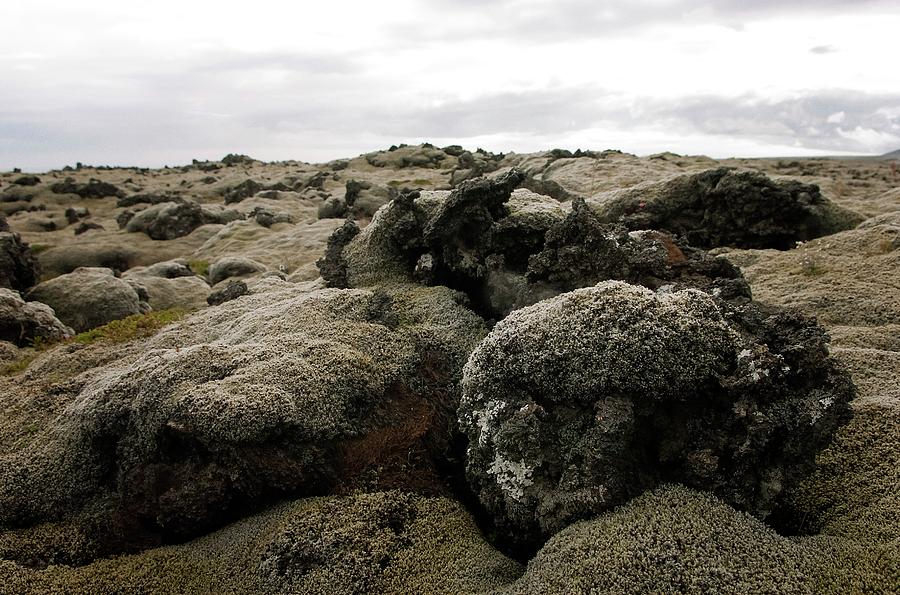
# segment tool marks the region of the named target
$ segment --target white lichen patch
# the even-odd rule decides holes
[[[522,501],[524,494],[524,490],[533,484],[533,468],[529,467],[524,460],[518,462],[505,459],[502,455],[498,453],[487,470],[488,474],[493,475],[498,486],[503,493],[517,501]]]

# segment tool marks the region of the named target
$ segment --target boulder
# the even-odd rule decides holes
[[[127,221],[126,230],[130,232],[143,232],[153,239],[158,240],[169,240],[185,236],[189,234],[198,227],[207,224],[223,224],[243,218],[241,214],[231,210],[217,211],[207,209],[194,202],[168,202],[154,205],[137,213]]]
[[[475,349],[465,367],[459,420],[470,441],[466,473],[483,506],[492,514],[502,535],[511,542],[536,543],[576,520],[607,510],[664,481],[675,481],[716,494],[730,504],[764,519],[779,507],[781,497],[811,471],[816,453],[828,444],[838,427],[847,422],[854,385],[827,352],[825,332],[803,316],[749,302],[733,305],[695,289],[655,292],[615,280],[560,295],[512,313]]]
[[[805,184],[792,180],[775,181],[760,173],[721,167],[694,174],[681,175],[657,182],[650,182],[624,189],[605,192],[591,198],[589,204],[603,221],[621,223],[631,230],[654,229],[684,236],[690,245],[706,248],[729,246],[747,248],[770,248],[785,250],[800,242],[852,228],[862,221],[862,217],[835,205],[821,195],[818,186]]]
[[[24,186],[35,186],[41,183],[40,178],[34,175],[26,175],[18,178],[13,181],[13,184]]]
[[[9,231],[5,218],[0,217],[0,287],[23,291],[33,286],[39,279],[39,268],[28,244],[22,241],[19,234]]]
[[[92,179],[86,183],[77,183],[71,178],[67,178],[64,182],[54,183],[50,188],[52,192],[59,194],[75,194],[82,198],[124,197],[126,193],[112,184],[98,180]]]
[[[525,179],[524,173],[514,169],[495,179],[483,178],[464,182],[452,192],[419,192],[402,195],[381,209],[368,227],[348,242],[344,230],[338,231],[321,263],[323,278],[336,286],[364,286],[394,278],[414,280],[424,284],[449,286],[466,292],[479,312],[489,317],[499,318],[514,310],[569,290],[616,278],[655,289],[695,287],[732,299],[749,299],[750,292],[738,269],[722,258],[714,257],[666,233],[650,231],[629,232],[625,227],[602,222],[580,199],[568,204],[515,187]]]
[[[141,300],[137,291],[125,281],[116,277],[111,269],[81,267],[72,272],[41,283],[31,289],[26,295],[27,301],[38,301],[50,306],[62,322],[79,332],[103,325],[109,322],[147,311],[150,307]]]
[[[792,539],[780,535],[756,519],[737,511],[710,495],[675,485],[665,485],[634,499],[614,512],[572,525],[552,538],[531,561],[522,577],[495,594],[580,592],[612,595],[622,593],[830,593],[836,595],[853,592],[889,593],[897,582],[900,556],[896,550],[868,547],[864,544],[825,538]]]
[[[20,347],[32,345],[37,340],[48,342],[58,341],[74,335],[73,330],[58,320],[52,308],[39,302],[25,302],[17,292],[0,287],[0,341],[10,342]]]
[[[249,258],[238,256],[226,256],[217,260],[209,267],[208,276],[209,285],[215,285],[224,280],[231,277],[243,277],[255,275],[262,273],[266,271],[266,267],[260,263]]]
[[[239,202],[254,195],[258,192],[264,189],[263,185],[251,179],[248,179],[226,191],[224,195],[225,205]]]
[[[225,287],[222,287],[210,293],[206,299],[207,304],[211,306],[215,306],[238,298],[249,293],[248,285],[243,281],[237,280],[230,280]]]
[[[446,461],[449,441],[448,431],[458,395],[459,372],[467,355],[484,333],[482,321],[460,304],[461,295],[445,288],[396,287],[382,294],[365,290],[313,290],[272,278],[254,283],[250,295],[199,312],[141,342],[140,349],[117,349],[118,356],[68,388],[76,391],[38,436],[3,452],[0,468],[0,529],[86,514],[93,515],[93,532],[109,529],[119,541],[123,530],[114,523],[127,519],[129,537],[178,539],[197,534],[288,495],[321,495],[362,485],[386,489],[403,487],[434,492],[443,484],[431,461]],[[48,390],[36,379],[22,389],[27,392]]]
[[[485,541],[470,514],[456,501],[391,491],[340,497],[310,498],[283,503],[194,541],[96,561],[82,558],[79,564],[55,563],[43,569],[0,560],[0,581],[9,593],[111,593],[115,592],[176,593],[321,593],[348,594],[369,592],[387,595],[405,595],[409,593],[486,593],[511,581],[521,573],[521,565],[498,552]],[[45,559],[41,541],[58,540],[79,556],[89,547],[84,536],[64,542],[64,534],[49,526],[31,539],[21,538],[9,545],[37,559]]]

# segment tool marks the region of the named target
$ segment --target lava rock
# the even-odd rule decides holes
[[[350,286],[347,277],[347,263],[343,256],[343,249],[361,231],[353,220],[348,220],[329,237],[325,253],[316,263],[322,277],[329,287],[346,288]]]
[[[141,204],[148,204],[153,205],[168,202],[180,202],[184,200],[175,194],[155,194],[141,193],[120,197],[117,201],[117,207],[129,207]]]
[[[441,485],[428,453],[441,458],[448,447],[448,423],[458,396],[459,371],[469,351],[484,334],[482,321],[457,303],[457,294],[445,288],[393,287],[390,294],[400,325],[392,329],[368,320],[372,292],[359,290],[309,290],[274,278],[256,282],[250,295],[197,313],[145,341],[141,349],[127,351],[78,385],[65,415],[55,416],[50,429],[6,456],[0,472],[0,527],[20,526],[78,513],[86,504],[101,526],[125,515],[136,522],[133,532],[184,540],[284,497],[334,493],[341,486],[390,470],[403,485]]]
[[[20,347],[32,345],[37,340],[48,342],[58,341],[73,336],[75,331],[57,319],[53,310],[50,306],[37,302],[25,302],[18,293],[9,289],[0,288],[0,341],[8,341]]]
[[[75,182],[72,178],[67,178],[64,182],[54,183],[50,188],[52,192],[60,194],[75,194],[82,198],[124,197],[126,193],[112,184],[98,180],[92,179],[89,182],[80,184]]]
[[[293,218],[290,214],[281,212],[277,213],[263,207],[256,207],[247,215],[248,219],[255,219],[258,224],[264,227],[268,228],[275,224],[282,223],[294,223]]]
[[[226,286],[216,290],[209,294],[206,299],[207,304],[211,306],[215,306],[238,298],[249,293],[248,285],[243,281],[239,280],[230,280]]]
[[[747,302],[736,307],[696,289],[661,294],[617,280],[563,294],[517,311],[502,320],[472,354],[465,367],[458,421],[468,436],[467,477],[504,538],[519,544],[537,543],[575,521],[615,507],[662,482],[676,482],[712,493],[738,508],[765,519],[778,505],[781,497],[812,470],[816,453],[829,443],[835,431],[850,418],[848,403],[854,393],[852,382],[828,355],[825,332],[804,316]]]
[[[717,168],[694,174],[688,174],[600,194],[590,200],[589,204],[604,222],[619,222],[632,230],[650,229],[663,230],[685,237],[689,244],[705,248],[728,246],[747,248],[773,248],[783,250],[791,248],[797,243],[851,228],[862,221],[862,217],[835,205],[821,195],[818,186],[804,184],[793,180],[775,181],[758,172],[740,172],[727,168]]]
[[[22,241],[19,234],[9,231],[5,218],[0,217],[0,286],[20,291],[24,291],[33,286],[39,280],[39,268],[36,260],[28,244]]]
[[[256,193],[266,189],[263,185],[251,179],[248,179],[226,191],[224,195],[224,200],[226,205],[240,202],[247,198],[254,196]]]
[[[116,277],[111,269],[82,267],[72,272],[40,283],[30,290],[26,295],[27,301],[38,301],[49,305],[63,323],[80,332],[106,324],[112,321],[148,311],[149,307],[136,290],[125,281]]]
[[[155,240],[170,240],[188,235],[198,227],[207,224],[223,224],[243,218],[240,213],[230,210],[216,211],[205,208],[195,202],[168,202],[155,205],[137,213],[128,219],[125,229],[130,232],[144,232],[151,238]]]
[[[65,210],[64,215],[68,223],[71,224],[75,223],[84,218],[90,216],[89,210],[85,207],[70,207]]]
[[[230,277],[242,277],[254,275],[262,273],[266,271],[266,267],[260,263],[249,258],[237,256],[228,256],[219,259],[210,266],[208,272],[208,278],[210,285],[214,285]]]
[[[13,185],[14,184],[21,186],[35,186],[41,183],[41,181],[39,177],[32,175],[26,175],[20,177],[13,181]]]
[[[74,229],[74,235],[80,235],[88,231],[95,230],[104,230],[103,226],[97,223],[91,222],[82,222]]]

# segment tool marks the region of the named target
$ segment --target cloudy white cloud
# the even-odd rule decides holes
[[[669,150],[725,156],[885,152],[900,147],[900,69],[891,66],[900,16],[898,3],[875,0],[774,2],[671,0],[638,0],[598,3],[591,0],[401,0],[389,4],[340,0],[318,3],[139,0],[133,2],[4,0],[0,15],[0,167],[41,169],[75,162],[150,165],[180,163],[237,151],[268,159],[326,160],[404,142],[427,140],[520,151],[559,146],[621,149],[641,153]]]

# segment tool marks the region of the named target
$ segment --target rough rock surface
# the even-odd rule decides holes
[[[265,272],[267,267],[251,259],[242,257],[225,257],[218,260],[211,265],[209,269],[208,276],[210,285],[215,285],[226,279],[233,277],[242,277],[254,275]]]
[[[85,183],[80,184],[68,179],[62,182],[51,185],[51,191],[58,194],[75,194],[82,198],[124,197],[124,193],[122,190],[110,183],[98,180],[92,179]]]
[[[127,232],[143,232],[153,239],[158,240],[169,240],[185,236],[189,234],[198,227],[207,224],[223,224],[243,218],[236,211],[224,210],[214,211],[192,202],[170,202],[156,204],[139,212],[127,222],[126,228]]]
[[[738,270],[725,259],[713,257],[662,232],[646,231],[628,233],[627,228],[602,222],[579,198],[565,208],[553,199],[514,188],[525,179],[523,173],[513,169],[494,180],[481,179],[464,182],[453,192],[414,193],[398,197],[378,212],[370,225],[356,237],[348,237],[348,230],[343,228],[334,236],[320,265],[324,279],[334,286],[363,286],[392,278],[413,279],[425,284],[442,284],[467,292],[481,313],[496,317],[566,291],[611,279],[624,280],[656,289],[667,285],[671,289],[695,286],[725,298],[749,298],[749,289]]]
[[[74,335],[74,331],[57,319],[52,308],[44,304],[36,302],[25,302],[17,292],[0,287],[0,341],[7,341],[15,344],[20,347],[32,344],[37,340],[42,340],[48,342],[57,341]]]
[[[733,308],[696,289],[664,294],[620,282],[604,282],[595,287],[577,290],[514,312],[500,323],[476,349],[466,365],[459,419],[470,440],[466,474],[484,506],[496,517],[500,530],[512,541],[550,535],[575,520],[606,510],[663,481],[676,481],[715,493],[731,504],[764,518],[777,507],[780,497],[810,471],[815,453],[828,443],[838,426],[847,422],[853,386],[827,354],[825,334],[812,320],[748,303]]]
[[[8,230],[5,219],[0,218],[0,287],[24,291],[37,283],[39,276],[39,267],[28,245],[23,242],[19,234]]]
[[[149,340],[132,357],[121,357],[81,378],[63,411],[39,436],[0,454],[0,527],[25,525],[83,512],[98,516],[101,529],[122,515],[138,526],[127,530],[132,537],[157,534],[172,538],[199,533],[279,496],[328,493],[338,484],[380,468],[379,482],[387,482],[388,469],[405,477],[404,485],[441,485],[428,464],[430,448],[441,457],[462,363],[484,332],[482,321],[459,304],[460,296],[445,288],[398,287],[381,295],[361,290],[304,290],[271,277],[257,283],[248,296],[200,312]]]
[[[859,546],[821,538],[794,540],[781,536],[758,520],[736,511],[712,496],[674,485],[666,485],[640,496],[614,512],[572,525],[552,538],[529,564],[523,577],[497,593],[591,593],[604,594],[633,593],[776,593],[805,595],[855,592],[890,593],[900,577],[898,552],[884,551],[880,556]]]
[[[54,565],[38,570],[0,560],[0,580],[9,593],[102,593],[125,592],[178,593],[330,593],[348,595],[368,592],[389,595],[416,593],[486,593],[515,579],[521,572],[520,565],[502,555],[485,541],[468,512],[460,504],[445,498],[427,498],[395,492],[380,492],[346,497],[312,498],[279,505],[197,540],[184,544],[159,548],[140,554],[105,559],[81,566]],[[13,544],[23,550],[38,545],[23,539]],[[45,541],[55,537],[44,534]]]
[[[663,230],[684,236],[690,245],[707,248],[725,246],[749,248],[771,248],[783,250],[793,247],[795,243],[851,228],[862,221],[862,217],[839,207],[822,196],[817,186],[791,181],[774,181],[759,172],[738,172],[723,167],[699,173],[678,176],[658,182],[651,182],[622,190],[615,190],[592,197],[589,203],[603,221],[622,223],[632,230],[650,229]]]
[[[249,289],[247,285],[244,281],[236,280],[230,280],[227,285],[210,293],[206,299],[207,304],[211,306],[215,306],[238,298],[249,293]]]
[[[41,283],[30,290],[26,295],[27,301],[38,301],[50,306],[62,322],[79,332],[103,325],[109,322],[147,311],[149,307],[136,290],[127,282],[116,277],[111,269],[99,268],[79,268],[72,272]]]

